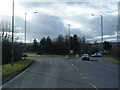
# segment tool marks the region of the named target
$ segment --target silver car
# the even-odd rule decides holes
[[[89,54],[83,54],[82,56],[82,60],[90,60]]]
[[[93,57],[101,57],[103,55],[100,53],[96,53],[91,56]]]

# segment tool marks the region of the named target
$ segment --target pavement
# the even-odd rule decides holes
[[[74,58],[74,57],[67,59],[64,57],[29,57],[33,59],[34,59],[34,63],[28,68],[24,71],[15,77],[11,80],[6,83],[1,87],[6,88],[97,88],[118,88],[118,65],[113,63],[108,62],[104,62],[101,58],[91,58],[91,60],[89,61],[82,61],[81,58]]]

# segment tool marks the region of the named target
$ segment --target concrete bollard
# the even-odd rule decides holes
[[[76,58],[78,58],[79,57],[77,53]]]
[[[66,59],[68,59],[68,55],[66,55]]]

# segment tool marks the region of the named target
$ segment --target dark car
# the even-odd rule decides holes
[[[90,60],[89,54],[83,54],[82,56],[82,60]]]
[[[23,55],[22,53],[22,57],[28,57],[28,55],[24,53]]]

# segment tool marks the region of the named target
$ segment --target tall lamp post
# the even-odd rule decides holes
[[[70,24],[68,24],[69,28],[69,41],[68,50],[69,50],[68,53],[70,58]]]
[[[14,57],[13,54],[13,50],[14,38],[14,0],[13,0],[13,4],[12,11],[12,55],[11,62],[12,60],[11,65],[13,66]]]
[[[116,33],[117,37],[116,35],[117,47],[119,45],[119,41],[118,38],[119,34],[118,29],[119,28],[118,25],[114,25],[111,26],[114,27],[115,26],[116,28]]]
[[[118,32],[119,27],[120,26],[116,25],[117,29],[117,46],[119,46],[119,30]]]
[[[24,59],[26,59],[26,19],[27,13],[25,11],[25,42],[24,51],[24,55],[25,53]],[[36,13],[38,12],[33,12]]]
[[[103,17],[104,16],[100,15],[101,19],[101,37],[102,47],[102,51],[104,50],[103,43]],[[103,53],[104,52],[102,52],[102,53]]]
[[[27,13],[25,13],[25,42],[24,51],[24,55],[25,53],[24,59],[26,59],[26,17]]]
[[[101,40],[102,46],[101,44],[101,49],[103,52],[103,17],[104,16],[100,15],[101,19]],[[94,16],[94,14],[90,14],[93,16]]]

